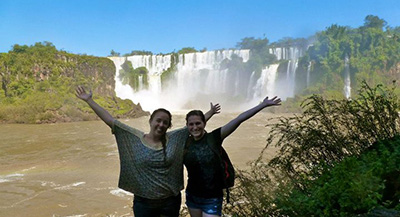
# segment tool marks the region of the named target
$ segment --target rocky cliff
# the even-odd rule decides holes
[[[62,51],[57,50],[51,43],[46,42],[44,43],[37,43],[33,46],[23,46],[15,45],[12,50],[7,53],[0,53],[0,77],[1,81],[0,100],[0,122],[7,123],[47,123],[89,120],[97,119],[97,117],[86,104],[74,96],[75,89],[79,84],[93,91],[94,99],[114,116],[118,118],[131,118],[148,115],[148,112],[143,111],[140,105],[136,105],[128,100],[122,100],[115,95],[115,67],[112,61],[107,58],[72,54]]]

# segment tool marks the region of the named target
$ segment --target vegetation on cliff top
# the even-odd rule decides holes
[[[301,101],[313,94],[319,94],[325,97],[329,97],[339,99],[344,97],[343,90],[345,83],[345,77],[344,75],[347,69],[350,76],[351,84],[351,89],[356,90],[362,86],[361,81],[365,80],[368,84],[373,85],[380,83],[386,85],[391,85],[394,80],[400,81],[400,27],[390,27],[385,20],[373,15],[365,16],[364,25],[357,28],[342,26],[335,24],[307,39],[296,39],[286,38],[274,43],[270,44],[267,38],[245,38],[237,44],[237,48],[242,49],[251,49],[251,54],[250,59],[247,63],[243,63],[247,72],[259,71],[266,66],[273,63],[281,63],[280,71],[278,69],[278,78],[287,76],[287,68],[283,62],[269,57],[269,48],[278,47],[285,47],[283,48],[296,47],[302,49],[306,52],[299,60],[298,67],[296,72],[295,87],[297,98],[289,100],[290,103],[285,102],[285,107],[295,103],[295,107],[299,108]],[[348,59],[348,67],[346,68],[346,59]],[[400,90],[396,90],[397,94],[400,94]],[[358,94],[353,91],[352,96]],[[286,65],[290,63],[286,60]]]
[[[92,111],[82,102],[74,96],[75,89],[79,84],[93,90],[94,96],[99,103],[110,111],[115,117],[143,115],[143,112],[140,107],[136,106],[131,101],[118,99],[115,95],[114,89],[115,83],[114,79],[115,67],[110,59],[83,55],[77,55],[57,50],[55,46],[49,42],[42,42],[32,46],[20,45],[16,45],[7,53],[0,53],[0,77],[1,81],[0,98],[0,122],[11,123],[42,123],[61,122],[85,120],[93,120],[97,118]]]
[[[304,95],[319,94],[338,97],[343,95],[344,75],[346,68],[346,63],[345,59],[348,59],[348,68],[351,80],[351,88],[357,90],[362,86],[361,81],[365,80],[368,84],[373,85],[380,84],[390,85],[393,80],[400,80],[400,73],[397,68],[400,62],[400,27],[393,28],[387,25],[386,21],[376,16],[368,15],[365,19],[364,25],[357,28],[352,28],[335,24],[330,26],[326,30],[316,34],[312,45],[301,59],[299,63],[299,70],[296,74],[298,82],[297,85],[297,91]],[[307,70],[309,70],[310,78],[309,85],[306,84]]]

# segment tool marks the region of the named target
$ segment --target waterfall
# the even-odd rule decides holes
[[[311,61],[310,61],[307,67],[307,73],[306,77],[307,75],[306,80],[306,87],[309,87],[310,83],[310,73],[312,64]]]
[[[109,57],[114,63],[114,64],[116,68],[115,81],[116,81],[115,85],[115,89],[116,95],[122,99],[130,99],[134,98],[134,93],[132,89],[129,85],[123,85],[120,79],[119,78],[119,72],[122,68],[121,65],[125,62],[126,58],[124,57]]]
[[[162,107],[174,111],[186,110],[195,108],[200,109],[208,109],[209,103],[211,102],[224,104],[224,109],[241,110],[248,108],[249,104],[254,105],[254,102],[259,102],[266,96],[272,96],[277,95],[283,99],[294,96],[295,79],[295,75],[299,58],[303,52],[300,48],[292,47],[288,48],[271,48],[270,53],[276,55],[278,60],[286,60],[287,67],[286,76],[283,78],[278,75],[278,71],[279,64],[274,64],[267,66],[260,72],[247,73],[235,68],[228,70],[226,64],[235,55],[241,59],[234,59],[237,61],[247,62],[250,57],[250,50],[225,50],[211,51],[182,54],[176,56],[168,55],[137,55],[126,57],[110,57],[116,67],[116,92],[117,96],[123,99],[129,99],[136,103],[140,103],[143,109],[150,111]],[[119,73],[121,66],[125,61],[129,61],[134,69],[141,67],[146,67],[148,73],[146,77],[138,76],[139,81],[138,90],[134,92],[129,85],[123,85],[119,79]],[[143,85],[145,77],[148,85]],[[161,76],[168,71],[168,76]]]
[[[344,61],[344,68],[345,66],[344,73],[344,94],[347,99],[349,99],[351,96],[351,80],[350,75],[349,62],[349,58],[346,54]]]
[[[220,66],[223,61],[227,59],[231,59],[234,54],[241,58],[243,62],[248,62],[250,55],[249,50],[220,50],[183,54],[179,55],[172,78],[166,81],[161,81],[161,75],[172,66],[172,55],[138,55],[126,57],[110,57],[116,66],[116,92],[117,96],[123,99],[129,99],[136,103],[140,103],[143,109],[151,111],[160,107],[166,108],[170,110],[177,111],[184,109],[199,108],[208,108],[210,102],[226,102],[233,105],[234,103],[231,99],[240,93],[243,88],[238,80],[240,80],[240,73],[236,73],[229,75],[227,69],[221,69]],[[125,61],[129,61],[133,68],[144,67],[148,68],[148,88],[144,88],[144,85],[139,84],[138,91],[134,92],[129,85],[123,85],[119,79],[119,73],[121,66]],[[139,77],[141,82],[143,78]]]
[[[277,69],[279,65],[280,64],[273,64],[269,66],[268,66],[262,70],[261,75],[254,83],[254,76],[255,72],[253,72],[251,76],[253,80],[249,87],[251,87],[252,91],[248,91],[248,93],[253,93],[251,99],[260,100],[264,98],[266,96],[275,96],[275,82]]]
[[[284,79],[283,78],[276,80],[275,85],[276,88],[275,93],[283,99],[285,99],[288,97],[293,97],[295,94],[294,90],[295,90],[296,83],[295,81],[298,64],[299,59],[304,53],[303,49],[296,47],[277,47],[273,48],[270,48],[269,52],[275,55],[278,60],[287,60],[287,66],[286,75]]]

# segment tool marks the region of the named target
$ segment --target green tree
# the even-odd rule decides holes
[[[1,87],[3,91],[4,95],[4,97],[9,97],[8,88],[10,87],[8,87],[11,81],[11,72],[9,68],[10,62],[10,57],[8,54],[4,53],[0,53],[0,69],[1,83]]]
[[[251,53],[249,61],[246,64],[245,69],[247,73],[251,73],[255,71],[259,73],[261,72],[262,68],[263,68],[268,65],[273,63],[277,60],[276,59],[275,55],[271,54],[270,55],[269,48],[270,48],[269,44],[269,40],[266,38],[259,38],[257,39],[253,37],[246,37],[241,40],[241,41],[237,43],[236,47],[240,49],[250,49]]]
[[[138,50],[134,50],[129,53],[123,55],[125,56],[129,56],[138,55],[152,55],[154,54],[150,51],[146,51],[142,50],[143,51]]]
[[[249,50],[260,52],[268,48],[269,40],[266,38],[259,38],[257,39],[253,37],[246,37],[241,40],[241,41],[237,43],[236,47],[240,49],[251,49]]]
[[[110,55],[112,57],[119,57],[120,55],[120,53],[116,52],[113,50],[111,50]]]
[[[178,54],[183,54],[192,53],[199,52],[193,47],[186,47],[182,48],[182,49],[178,51]]]
[[[377,16],[372,15],[368,15],[364,20],[364,26],[368,28],[376,28],[382,30],[387,24],[387,22],[385,20],[381,19]]]

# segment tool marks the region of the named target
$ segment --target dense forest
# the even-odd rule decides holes
[[[127,100],[121,100],[115,96],[115,65],[107,58],[71,54],[64,51],[59,51],[51,42],[42,42],[32,46],[22,45],[14,45],[12,49],[7,53],[0,53],[0,77],[1,81],[0,98],[0,121],[7,123],[42,123],[63,122],[85,120],[94,120],[96,117],[88,107],[74,96],[74,91],[77,86],[80,85],[92,90],[97,101],[108,109],[114,115],[118,117],[134,117],[146,114],[140,107]]]
[[[334,96],[342,93],[343,86],[337,86],[338,83],[343,84],[343,73],[345,73],[345,60],[348,59],[349,70],[352,83],[352,89],[360,89],[362,80],[371,85],[381,84],[390,84],[395,80],[400,80],[400,27],[393,28],[387,25],[386,21],[376,16],[370,15],[365,18],[364,25],[354,29],[349,27],[336,25],[332,25],[325,30],[315,35],[315,39],[305,55],[301,60],[299,73],[297,73],[299,81],[303,77],[303,85],[299,85],[299,89],[303,91],[302,94],[325,94]],[[311,87],[305,87],[304,83],[305,73],[309,66],[311,69]]]
[[[269,52],[269,49],[275,47],[298,47],[302,49],[306,49],[305,55],[300,58],[296,73],[295,86],[297,95],[295,99],[298,107],[300,101],[313,94],[319,94],[327,97],[340,98],[344,97],[343,90],[346,70],[348,70],[351,82],[351,89],[358,90],[361,86],[361,82],[364,81],[371,85],[381,84],[390,85],[399,85],[400,75],[400,27],[391,27],[382,19],[376,16],[368,15],[365,19],[364,25],[357,28],[353,28],[334,24],[306,39],[302,38],[296,39],[286,38],[274,43],[269,43],[267,38],[260,39],[250,38],[245,38],[237,44],[237,48],[242,49],[251,49],[251,53],[250,60],[242,66],[248,71],[259,71],[268,64],[279,63]],[[286,76],[286,68],[281,59],[280,76]],[[309,76],[308,84],[306,80]],[[396,90],[399,94],[400,90]]]

